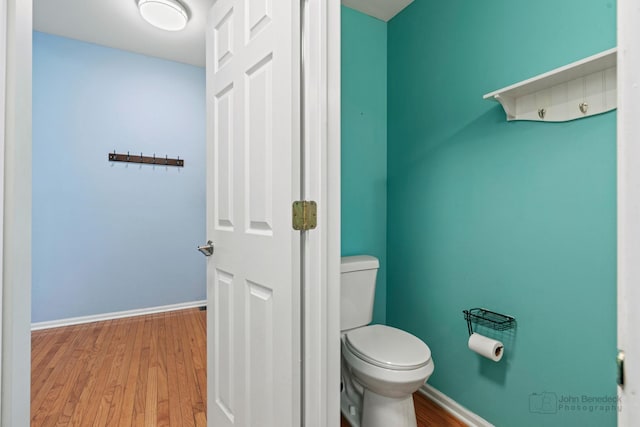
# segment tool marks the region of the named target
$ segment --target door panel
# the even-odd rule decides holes
[[[272,6],[272,0],[248,0],[248,4],[249,12],[247,16],[248,20],[248,31],[247,40],[251,40],[265,27],[271,22]]]
[[[233,275],[217,269],[217,282],[214,288],[213,302],[214,306],[212,311],[216,317],[215,324],[213,352],[214,362],[212,376],[216,379],[214,387],[214,399],[216,404],[232,424],[234,420],[234,379],[231,375],[234,371],[233,341],[234,337],[233,302]]]
[[[246,140],[246,182],[247,186],[245,190],[247,204],[246,215],[246,222],[249,226],[248,231],[253,234],[272,235],[272,209],[271,202],[273,198],[272,178],[272,134],[270,129],[273,117],[272,110],[273,99],[271,86],[273,79],[271,66],[273,57],[269,55],[261,60],[247,72],[246,79],[247,101],[248,99],[246,114],[248,132]]]
[[[234,189],[233,180],[233,130],[232,126],[233,108],[233,85],[231,84],[215,95],[214,104],[214,124],[215,140],[214,145],[216,162],[214,166],[216,177],[216,187],[213,195],[215,199],[215,217],[214,221],[217,229],[228,231],[233,231],[233,202],[232,197]]]
[[[272,393],[273,375],[271,368],[273,364],[273,292],[271,288],[247,281],[246,294],[248,307],[246,323],[247,353],[248,386],[254,389],[256,398],[251,403],[249,410],[249,425],[261,425],[261,420],[265,421],[265,425],[273,425],[273,416],[274,394]]]

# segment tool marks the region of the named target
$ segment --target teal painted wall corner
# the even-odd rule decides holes
[[[387,154],[387,23],[342,6],[342,24],[341,117],[342,125],[341,144],[342,168],[341,172],[342,192],[341,197],[342,255],[368,254],[378,257],[381,265],[378,275],[373,319],[373,323],[384,323],[386,319],[386,240],[387,208],[386,204]]]
[[[616,426],[616,409],[609,405],[559,406],[562,399],[615,396],[616,304],[616,112],[565,123],[506,122],[501,106],[481,99],[483,94],[615,46],[616,3],[612,0],[515,2],[504,0],[488,2],[430,2],[417,0],[388,24],[388,261],[387,323],[415,334],[429,344],[436,366],[429,383],[467,408],[498,426]],[[505,341],[505,357],[497,364],[467,350],[467,329],[461,310],[479,306],[514,315],[519,323],[514,334],[497,335]],[[540,404],[540,396],[553,397],[559,402],[547,414]]]

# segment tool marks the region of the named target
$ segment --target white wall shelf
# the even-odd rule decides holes
[[[500,103],[505,111],[508,121],[519,120],[558,122],[568,121],[603,113],[615,109],[617,104],[617,48],[611,49],[529,79],[484,95],[484,99],[489,99]]]

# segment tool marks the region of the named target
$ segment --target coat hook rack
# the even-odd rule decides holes
[[[117,153],[114,149],[114,152],[108,154],[108,161],[135,163],[143,164],[162,165],[171,166],[184,167],[184,159],[180,159],[180,157],[174,158],[169,158],[166,155],[164,159],[156,157],[155,153],[151,156],[144,156],[142,152],[138,155],[132,155],[128,152],[124,154]]]

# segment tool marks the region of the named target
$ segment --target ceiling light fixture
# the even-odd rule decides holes
[[[185,28],[189,18],[187,10],[181,3],[176,0],[138,0],[138,6],[141,16],[150,24],[158,28],[169,31],[179,31]]]

